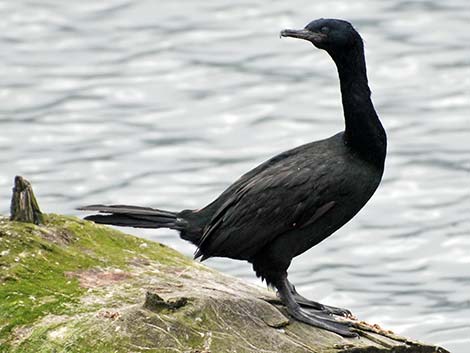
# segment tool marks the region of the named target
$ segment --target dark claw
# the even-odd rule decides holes
[[[354,316],[351,312],[351,311],[347,309],[324,305],[324,311],[329,313],[330,314],[340,316],[347,318],[354,318]]]

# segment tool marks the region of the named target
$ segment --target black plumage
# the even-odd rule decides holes
[[[311,325],[318,326],[345,336],[353,336],[346,322],[336,320],[333,315],[350,316],[349,310],[325,306],[300,296],[287,278],[287,270],[293,258],[319,243],[351,219],[366,203],[376,190],[382,177],[386,152],[386,135],[373,106],[368,85],[362,39],[349,22],[333,19],[321,19],[310,22],[303,30],[283,30],[281,36],[298,38],[310,41],[315,46],[328,52],[336,64],[339,74],[346,130],[327,139],[306,144],[275,156],[242,176],[214,201],[200,210],[184,210],[180,212],[172,212],[155,209],[121,205],[110,206],[98,205],[86,206],[83,210],[107,213],[85,217],[98,223],[147,228],[166,227],[180,231],[181,237],[198,246],[195,257],[203,259],[217,256],[249,261],[258,275],[277,288],[280,299],[286,306],[292,317]]]

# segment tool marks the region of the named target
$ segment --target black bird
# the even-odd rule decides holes
[[[107,214],[92,215],[85,218],[97,223],[146,228],[168,228],[178,230],[182,238],[198,246],[195,258],[225,257],[249,261],[257,275],[276,288],[280,299],[292,317],[302,322],[346,336],[355,336],[346,321],[337,319],[332,315],[349,316],[348,310],[323,305],[300,296],[287,278],[287,270],[293,258],[321,242],[351,219],[367,202],[377,188],[382,178],[386,153],[386,135],[373,106],[366,71],[362,38],[349,22],[336,19],[319,19],[311,22],[302,30],[283,29],[280,36],[299,38],[311,42],[315,47],[326,50],[336,64],[339,75],[345,123],[345,130],[329,138],[300,146],[282,153],[268,160],[242,176],[211,203],[202,209],[173,212],[150,208],[121,205],[91,205],[80,209]]]

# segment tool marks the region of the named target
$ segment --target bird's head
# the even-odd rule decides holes
[[[310,41],[315,47],[326,50],[333,57],[335,53],[347,51],[357,45],[362,46],[362,39],[358,33],[349,22],[337,19],[325,19],[321,18],[311,22],[303,29],[298,30],[286,29],[279,34],[283,37],[291,37],[298,38]]]

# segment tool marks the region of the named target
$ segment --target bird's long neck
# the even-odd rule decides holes
[[[364,53],[362,43],[359,43],[349,51],[333,57],[338,69],[345,122],[345,142],[358,152],[364,158],[383,168],[386,151],[386,135],[375,110],[371,98],[371,94],[368,83]]]

